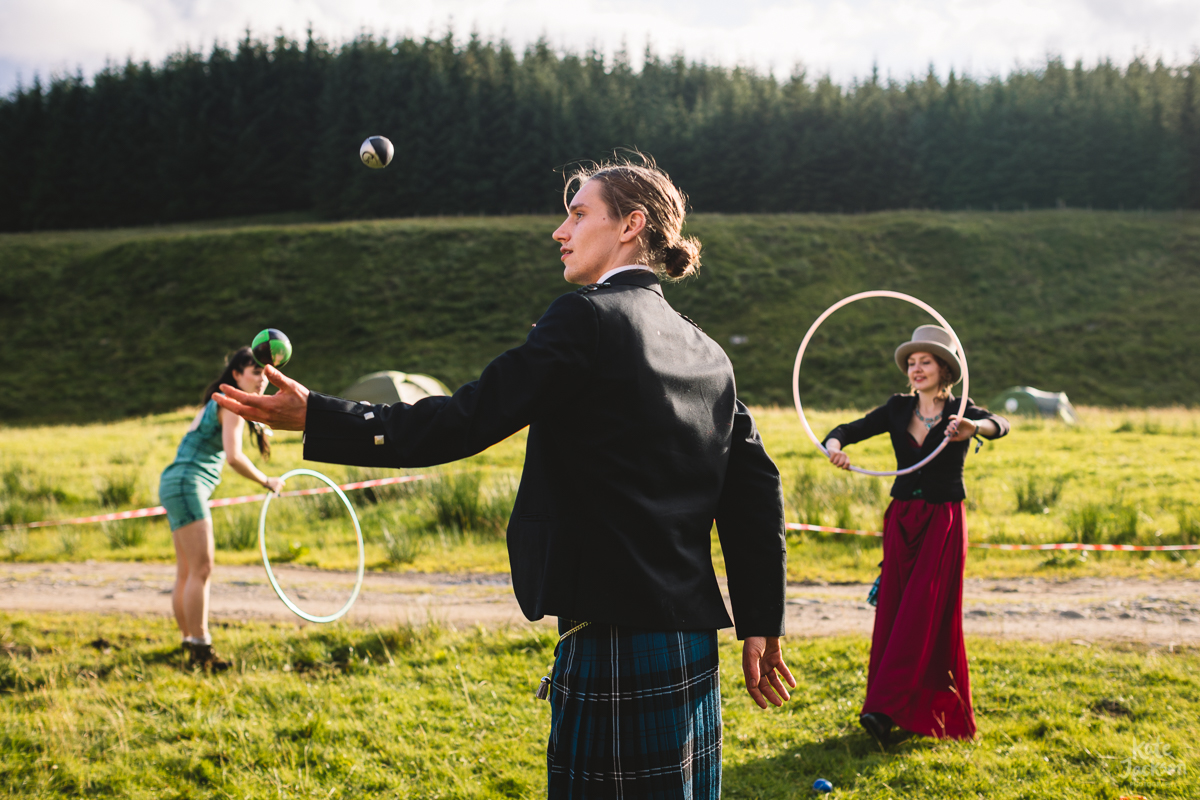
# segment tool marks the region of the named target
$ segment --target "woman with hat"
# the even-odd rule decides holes
[[[961,401],[949,392],[961,378],[962,368],[952,335],[940,326],[922,325],[894,352],[897,365],[908,377],[911,393],[896,395],[861,419],[838,426],[824,439],[831,463],[846,470],[851,462],[843,447],[883,433],[890,434],[899,470],[923,460],[949,433],[950,443],[924,468],[896,478],[891,491],[892,501],[884,515],[883,559],[865,700],[859,721],[864,728],[885,745],[894,727],[929,736],[971,739],[976,731],[962,628],[962,584],[968,538],[963,512],[963,470],[971,436],[996,439],[1009,433],[1008,421],[975,405],[969,398],[962,417],[953,413]]]

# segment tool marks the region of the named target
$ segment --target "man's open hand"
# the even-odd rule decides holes
[[[309,389],[282,374],[276,367],[268,365],[264,369],[267,379],[280,390],[275,394],[268,396],[247,393],[227,384],[221,384],[220,390],[224,395],[214,395],[214,400],[222,407],[248,420],[265,424],[273,429],[300,431],[305,429]]]
[[[783,682],[785,679],[789,687],[795,688],[797,683],[783,660],[779,637],[747,637],[743,644],[743,669],[747,691],[761,709],[767,709],[768,701],[776,706],[781,706],[790,696]]]

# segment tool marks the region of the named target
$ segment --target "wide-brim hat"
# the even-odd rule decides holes
[[[938,325],[922,325],[914,330],[911,340],[900,345],[895,352],[895,361],[900,370],[907,374],[907,358],[914,352],[927,352],[940,358],[947,364],[952,373],[951,386],[961,381],[962,371],[961,362],[952,336],[948,331]]]

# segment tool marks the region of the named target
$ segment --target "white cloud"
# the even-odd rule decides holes
[[[579,50],[594,46],[611,55],[624,42],[636,60],[648,40],[661,55],[683,51],[688,57],[728,64],[749,64],[785,75],[800,61],[814,74],[828,72],[841,82],[868,75],[872,64],[898,79],[923,72],[930,63],[943,75],[952,67],[979,75],[1002,73],[1019,64],[1037,64],[1050,52],[1090,63],[1107,56],[1122,63],[1138,52],[1177,63],[1195,57],[1200,42],[1200,17],[1194,0],[777,0],[579,0],[572,4],[554,0],[89,0],[0,0],[0,93],[13,89],[18,71],[25,79],[81,69],[88,76],[110,60],[158,60],[181,47],[208,49],[214,41],[235,42],[248,26],[255,34],[302,36],[307,26],[336,43],[366,29],[391,36],[441,34],[450,23],[460,37],[476,31],[489,38],[505,37],[519,47],[545,36],[556,46]]]

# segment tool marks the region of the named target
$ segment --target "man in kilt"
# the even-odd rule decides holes
[[[678,279],[696,273],[700,242],[681,235],[686,200],[666,175],[651,164],[616,163],[580,171],[567,184],[568,217],[555,233],[568,281],[584,287],[554,300],[521,345],[497,357],[477,379],[452,395],[387,406],[354,403],[312,392],[269,367],[268,375],[281,392],[269,397],[250,396],[227,386],[217,402],[251,420],[305,433],[305,459],[373,467],[421,467],[466,458],[529,426],[524,470],[507,534],[514,591],[528,619],[557,616],[560,634],[552,671],[539,691],[551,703],[551,730],[547,749],[549,798],[716,798],[720,795],[722,742],[717,630],[731,625],[712,565],[710,534],[714,519],[720,538],[748,693],[760,707],[783,704],[795,682],[782,658],[786,553],[781,482],[745,406],[736,398],[732,367],[721,347],[665,301],[659,278]]]

